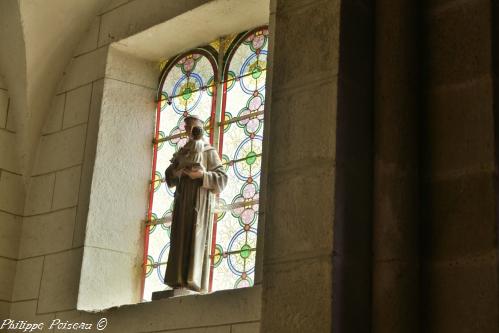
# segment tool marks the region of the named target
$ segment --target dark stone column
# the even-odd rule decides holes
[[[347,0],[341,2],[340,53],[338,84],[338,101],[336,135],[336,164],[333,232],[334,236],[333,277],[333,332],[345,332],[366,333],[371,332],[372,238],[373,153],[373,120],[374,106],[373,102],[374,50],[374,0]]]
[[[497,150],[497,117],[496,84],[494,66],[497,56],[494,47],[498,42],[495,25],[497,0],[461,0],[457,1],[429,1],[425,14],[428,56],[427,63],[427,80],[424,86],[427,100],[426,135],[427,146],[425,159],[426,163],[424,182],[426,188],[424,230],[422,234],[423,269],[421,290],[424,296],[422,315],[423,331],[430,333],[466,333],[470,332],[491,333],[499,332],[499,298],[497,212],[497,164],[496,160]]]
[[[272,7],[270,31],[273,43],[272,65],[270,73],[272,77],[272,94],[266,106],[270,108],[271,117],[266,119],[266,135],[270,140],[265,153],[268,158],[267,188],[265,206],[265,219],[261,332],[331,332],[333,229],[336,131],[339,42],[340,0],[322,0],[296,1],[280,0]]]
[[[368,333],[370,329],[372,187],[372,66],[373,13],[371,1],[309,0],[300,1],[278,0],[272,17],[276,20],[270,31],[273,35],[272,76],[271,116],[266,135],[270,134],[268,149],[268,182],[265,206],[265,242],[261,332],[343,332]]]
[[[419,332],[419,239],[418,235],[419,221],[419,154],[420,74],[420,57],[419,28],[420,20],[419,1],[407,0],[398,1],[388,0],[377,0],[376,5],[375,88],[375,144],[374,173],[373,266],[372,333]]]

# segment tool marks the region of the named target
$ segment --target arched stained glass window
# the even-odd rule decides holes
[[[212,240],[210,286],[211,291],[252,286],[254,278],[260,178],[263,131],[263,113],[265,94],[266,62],[268,41],[268,29],[265,27],[214,41],[205,47],[198,48],[175,57],[167,62],[161,78],[158,100],[155,137],[153,147],[154,154],[149,207],[145,239],[143,300],[150,300],[152,292],[169,289],[163,282],[169,250],[171,215],[173,208],[173,193],[164,183],[164,172],[173,154],[185,144],[188,138],[183,127],[185,116],[196,115],[204,120],[207,139],[219,152],[229,177],[229,182],[225,190],[220,194],[214,217],[215,221]]]
[[[229,178],[229,182],[219,199],[220,214],[215,225],[214,238],[216,244],[214,249],[213,290],[228,289],[252,286],[254,279],[258,216],[259,193],[263,131],[263,117],[265,94],[266,62],[268,39],[268,29],[259,29],[243,35],[236,39],[225,55],[223,96],[222,123],[220,128],[219,147]]]
[[[184,118],[189,115],[196,115],[205,120],[207,133],[213,133],[211,120],[215,111],[215,79],[218,72],[216,60],[217,54],[204,49],[197,49],[190,52],[176,57],[168,63],[161,81],[161,97],[158,103],[156,122],[156,130],[153,148],[154,152],[152,184],[150,194],[150,201],[145,247],[147,251],[145,257],[145,270],[144,299],[150,299],[152,292],[165,289],[164,279],[170,243],[170,232],[171,216],[173,209],[173,192],[164,183],[164,172],[169,164],[173,154],[181,148],[188,140],[184,127]],[[208,138],[212,144],[212,138]]]

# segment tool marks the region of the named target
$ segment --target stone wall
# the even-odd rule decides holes
[[[262,307],[262,332],[370,332],[371,253],[372,131],[372,28],[373,10],[371,1],[308,1],[294,2],[281,0],[277,2],[271,17],[275,22],[270,130],[268,188],[265,214],[266,218]]]
[[[268,184],[266,210],[264,266],[262,331],[267,332],[331,331],[332,262],[334,201],[336,126],[336,102],[338,78],[340,1],[308,1],[300,2],[276,1],[272,14],[275,21],[272,76],[273,83],[269,129],[271,140],[268,155]],[[316,193],[316,197],[310,198],[311,193]]]
[[[379,0],[376,4],[376,16],[375,34],[376,38],[375,67],[375,96],[374,147],[373,247],[372,332],[420,332],[419,297],[419,236],[420,220],[419,179],[419,149],[422,145],[420,135],[420,120],[421,110],[424,105],[421,90],[421,61],[424,57],[421,41],[421,3],[408,0],[401,1]]]
[[[494,70],[497,66],[498,7],[494,1],[477,0],[410,2],[377,1],[375,101],[375,177],[373,250],[374,254],[373,289],[373,332],[497,332],[499,325],[499,302],[497,196],[497,106]]]
[[[423,185],[424,193],[422,245],[423,255],[422,260],[423,324],[426,332],[497,332],[499,323],[498,231],[497,216],[496,157],[497,151],[496,139],[497,133],[494,93],[493,58],[492,47],[496,42],[497,36],[492,37],[493,1],[477,0],[460,1],[433,1],[426,9],[424,18],[426,34],[426,71],[425,86],[426,104],[424,141],[425,145]]]
[[[17,161],[18,161],[16,150],[16,135],[14,125],[13,114],[10,105],[9,93],[1,75],[0,77],[0,191],[0,282],[0,317],[4,317],[8,316],[14,283],[16,268],[16,262],[19,245],[19,238],[23,213],[22,206],[24,199],[24,186]]]

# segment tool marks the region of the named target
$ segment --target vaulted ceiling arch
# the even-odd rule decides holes
[[[110,0],[1,0],[0,5],[0,61],[0,73],[4,76],[11,100],[11,111],[14,115],[20,171],[27,181],[30,176],[44,120],[47,116],[51,101],[56,91],[57,86],[63,75],[64,70],[71,60],[74,51],[94,17],[98,14],[99,10],[108,4]]]

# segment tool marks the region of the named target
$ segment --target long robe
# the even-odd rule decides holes
[[[165,177],[168,188],[176,186],[172,219],[170,248],[165,277],[165,283],[174,288],[184,287],[196,291],[207,292],[208,288],[210,268],[210,257],[213,220],[213,210],[215,203],[215,195],[223,190],[227,183],[227,177],[217,152],[211,145],[205,144],[203,152],[203,165],[205,169],[203,178],[191,180],[188,176],[174,177],[175,163],[171,164],[165,171]]]

